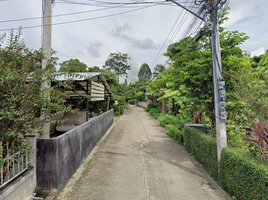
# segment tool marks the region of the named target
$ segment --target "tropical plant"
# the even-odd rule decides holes
[[[245,137],[249,140],[257,144],[257,146],[258,146],[262,162],[263,161],[264,161],[268,162],[268,128],[267,124],[262,122],[259,120],[257,120],[256,123],[254,130],[254,137]]]

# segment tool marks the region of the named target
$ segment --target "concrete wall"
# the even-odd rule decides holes
[[[103,114],[60,136],[55,138],[45,139],[37,139],[37,188],[42,189],[57,189],[59,194],[66,185],[71,177],[76,171],[80,166],[84,160],[113,123],[114,112],[115,111],[111,110]]]
[[[33,171],[29,171],[21,178],[16,182],[10,186],[6,188],[2,194],[0,194],[0,199],[3,200],[27,200],[31,199],[33,192],[35,188],[35,178],[34,173]]]
[[[135,101],[135,105],[142,107],[147,108],[147,107],[151,102],[151,100],[144,100],[140,101]]]

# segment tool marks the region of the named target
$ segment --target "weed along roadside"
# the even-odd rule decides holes
[[[239,148],[231,147],[224,148],[222,152],[222,157],[219,163],[217,160],[217,147],[216,138],[197,129],[188,127],[182,127],[186,123],[190,123],[184,117],[179,115],[175,116],[161,114],[158,108],[150,106],[146,110],[153,116],[156,118],[160,125],[166,129],[166,133],[178,143],[178,144],[183,145],[184,148],[201,163],[203,167],[216,182],[234,199],[267,199],[268,183],[268,166],[264,163],[250,155],[250,154]]]

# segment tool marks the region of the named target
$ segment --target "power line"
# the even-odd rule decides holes
[[[149,6],[148,6],[141,8],[131,10],[113,14],[103,16],[90,18],[86,19],[77,20],[62,22],[51,24],[52,25],[60,25],[74,23],[86,21],[89,21],[99,19],[110,17],[116,16],[119,15],[128,13],[144,9],[149,8],[157,5],[151,5]],[[42,26],[46,26],[49,24],[45,24],[41,25],[30,26],[26,27],[22,27],[22,29],[26,29],[42,27]],[[0,31],[7,31],[13,29],[20,29],[18,28],[9,28],[7,29],[0,29]]]
[[[180,17],[183,12],[184,12],[184,14],[181,19],[175,30],[172,35],[169,39],[167,43],[164,45],[163,46],[165,47],[161,49],[159,53],[155,60],[155,64],[158,63],[162,63],[162,60],[166,58],[163,56],[162,55],[167,48],[173,41],[175,37],[178,33],[178,32],[182,26],[185,22],[189,14],[189,13],[182,9],[181,10]],[[194,4],[193,3],[192,1],[189,7],[192,8]],[[189,3],[189,0],[188,1],[185,3]],[[168,39],[169,35],[167,38]]]
[[[57,17],[72,15],[87,13],[100,11],[109,9],[113,8],[117,8],[122,6],[113,6],[115,7],[105,8],[100,9],[85,11],[79,12],[69,13],[58,15],[54,15],[50,17],[54,17],[52,18]],[[30,18],[18,19],[4,20],[0,21],[0,23],[12,22],[19,21],[23,21],[30,20],[41,19],[45,17],[32,17]]]
[[[199,19],[195,16],[196,17],[193,17],[191,21],[186,28],[179,38],[176,40],[180,40],[180,38],[183,38],[187,36],[191,35],[197,31],[200,27],[202,25],[203,21],[199,24],[198,23]],[[182,26],[185,22],[189,15],[188,11],[187,14],[185,13],[181,20],[176,29],[177,30],[173,32],[173,34],[166,45],[166,47],[173,42],[173,41],[175,37],[178,33]],[[156,64],[156,63],[160,63],[167,66],[169,59],[163,56],[161,56],[165,49],[161,51],[163,52],[161,54],[160,56],[161,48],[158,54],[153,63]],[[194,6],[192,1],[190,8],[191,10],[192,8],[193,12],[200,14],[204,11],[202,9],[199,5],[199,7]],[[206,14],[205,12],[204,17],[206,17],[205,14]],[[165,45],[163,43],[163,45],[162,47]],[[190,33],[191,32],[193,33]]]

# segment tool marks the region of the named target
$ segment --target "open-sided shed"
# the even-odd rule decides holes
[[[80,98],[89,94],[90,98],[85,98],[87,99],[86,103],[87,107],[86,109],[88,112],[88,102],[91,101],[97,101],[98,103],[98,115],[99,113],[99,101],[103,101],[108,100],[108,104],[109,104],[110,98],[115,97],[113,93],[101,72],[85,72],[81,73],[60,74],[56,74],[55,79],[58,81],[65,81],[69,80],[73,81],[74,88],[66,90],[70,93],[70,98]],[[87,114],[87,119],[85,120],[88,120],[88,116]]]

